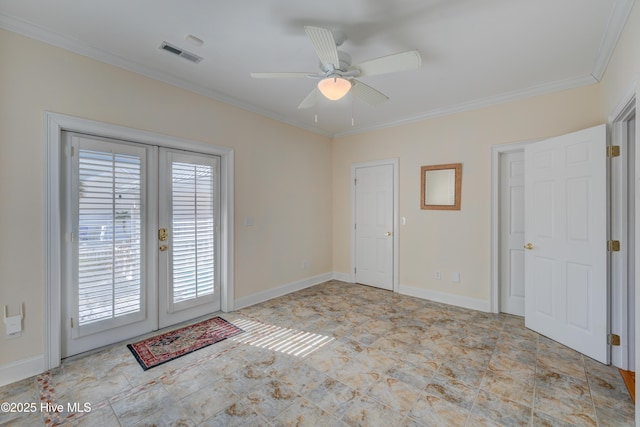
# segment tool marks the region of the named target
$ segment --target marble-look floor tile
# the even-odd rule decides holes
[[[591,397],[589,383],[574,377],[547,370],[540,368],[536,373],[536,388],[543,388],[552,394],[561,398],[566,397],[566,398],[590,401]]]
[[[565,359],[560,355],[556,354],[550,354],[538,351],[537,364],[538,368],[548,371],[555,372],[574,377],[579,380],[584,381],[587,379],[585,370],[581,360],[575,361],[573,358]]]
[[[307,399],[337,418],[341,418],[344,414],[355,402],[359,398],[360,393],[344,384],[332,378],[327,378],[325,381],[309,392],[305,396]]]
[[[254,409],[249,406],[237,402],[230,405],[226,408],[220,411],[212,417],[199,424],[199,427],[269,427],[271,423],[259,415]]]
[[[271,420],[277,416],[285,409],[293,403],[299,396],[294,390],[285,385],[281,381],[273,380],[266,383],[262,386],[250,392],[242,398],[242,403],[248,405],[252,408],[260,415],[269,420]]]
[[[472,387],[478,387],[480,384],[486,370],[486,366],[476,364],[468,360],[462,360],[448,359],[437,370],[437,374],[447,376],[464,383]]]
[[[518,382],[527,384],[529,386],[533,386],[534,383],[536,368],[535,364],[529,363],[525,363],[509,358],[504,353],[496,352],[491,359],[488,366],[488,370],[503,377],[511,378]]]
[[[485,313],[414,298],[371,287],[331,281],[223,315],[246,332],[144,372],[124,344],[114,345],[87,356],[79,356],[63,360],[61,367],[27,380],[0,388],[0,401],[50,402],[91,401],[92,412],[32,413],[28,414],[0,413],[0,424],[22,426],[149,426],[153,425],[252,426],[326,425],[335,426],[513,426],[632,426],[635,408],[616,368],[601,364],[526,328],[522,318],[508,315]]]
[[[442,398],[427,393],[422,395],[410,411],[408,417],[419,425],[430,426],[449,426],[453,427],[464,426],[468,417],[469,411]]]
[[[306,399],[300,397],[297,399],[273,421],[273,425],[277,427],[328,427],[339,426],[341,423],[331,415],[313,404]]]
[[[409,410],[420,395],[421,390],[394,378],[382,375],[367,391],[367,394],[375,399],[388,406],[395,409],[401,413],[405,413]]]
[[[405,417],[401,413],[393,409],[374,399],[365,396],[361,398],[348,409],[342,418],[342,420],[346,425],[354,427],[385,426],[397,425]]]
[[[423,365],[415,365],[401,360],[396,362],[393,366],[383,373],[390,377],[395,378],[403,382],[413,386],[419,389],[424,389],[435,374],[435,370]]]
[[[634,406],[631,402],[621,407],[614,408],[610,407],[600,407],[596,406],[596,414],[599,427],[631,427],[636,425],[634,419]]]
[[[176,402],[162,386],[160,383],[139,387],[113,397],[110,401],[111,406],[119,421],[122,426],[132,426],[148,417],[150,417],[160,413],[167,408],[176,406]]]
[[[536,410],[552,416],[557,419],[580,426],[596,426],[596,421],[593,403],[589,401],[568,398],[565,396],[559,396],[557,391],[541,387],[536,389],[534,405]]]
[[[489,370],[488,370],[485,375],[480,386],[480,389],[521,404],[529,407],[533,404],[534,388],[531,382],[521,382],[512,378],[503,376],[499,373]]]
[[[575,424],[571,424],[567,422],[551,417],[551,416],[538,411],[533,413],[532,426],[535,427],[576,427]]]
[[[334,371],[329,374],[329,375],[361,393],[365,393],[371,386],[382,378],[382,374],[374,369],[371,368],[365,363],[354,361]]]
[[[472,410],[472,414],[484,417],[494,422],[508,426],[528,426],[531,420],[531,408],[513,401],[488,392],[484,390],[480,390]]]
[[[282,373],[278,378],[281,382],[294,390],[300,394],[304,394],[310,390],[316,387],[324,381],[327,377],[325,374],[305,364],[299,364],[295,370],[288,370]]]
[[[436,396],[465,409],[470,410],[477,395],[477,389],[447,376],[438,375],[436,374],[425,388],[425,392],[431,395]]]

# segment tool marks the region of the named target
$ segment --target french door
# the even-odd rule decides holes
[[[63,247],[64,264],[62,357],[68,356],[136,336],[166,326],[220,310],[220,289],[218,277],[219,213],[219,157],[211,156],[66,132],[64,140],[66,152],[63,221],[66,238]]]
[[[158,232],[159,256],[159,283],[163,284],[159,297],[159,326],[164,327],[199,316],[220,310],[220,294],[218,287],[216,258],[219,251],[217,233],[219,229],[218,176],[218,157],[160,149],[160,166],[159,219],[160,227]]]

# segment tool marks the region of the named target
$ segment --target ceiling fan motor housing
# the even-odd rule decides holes
[[[338,71],[347,72],[351,64],[351,56],[347,53],[342,51],[338,51],[339,64],[336,64],[335,69],[333,70],[327,68],[320,62],[320,67],[322,71],[326,73],[329,72]]]

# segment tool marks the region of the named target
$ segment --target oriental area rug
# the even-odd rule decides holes
[[[218,316],[201,322],[168,332],[127,345],[143,369],[146,370],[170,361],[243,332],[244,331]]]

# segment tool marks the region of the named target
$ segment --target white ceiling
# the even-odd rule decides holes
[[[595,82],[600,79],[633,4],[633,0],[304,0],[108,0],[0,0],[0,27],[26,35],[211,97],[297,126],[327,135],[345,135]],[[373,107],[349,96],[339,101],[321,100],[316,108],[301,110],[296,108],[317,82],[311,79],[251,79],[250,72],[318,71],[318,60],[304,29],[307,24],[342,31],[348,37],[340,49],[350,54],[354,63],[416,48],[422,56],[422,69],[361,78],[365,82],[391,98],[381,106]],[[194,64],[159,49],[163,40],[205,58],[198,64]],[[184,39],[191,34],[205,41],[199,48]]]

